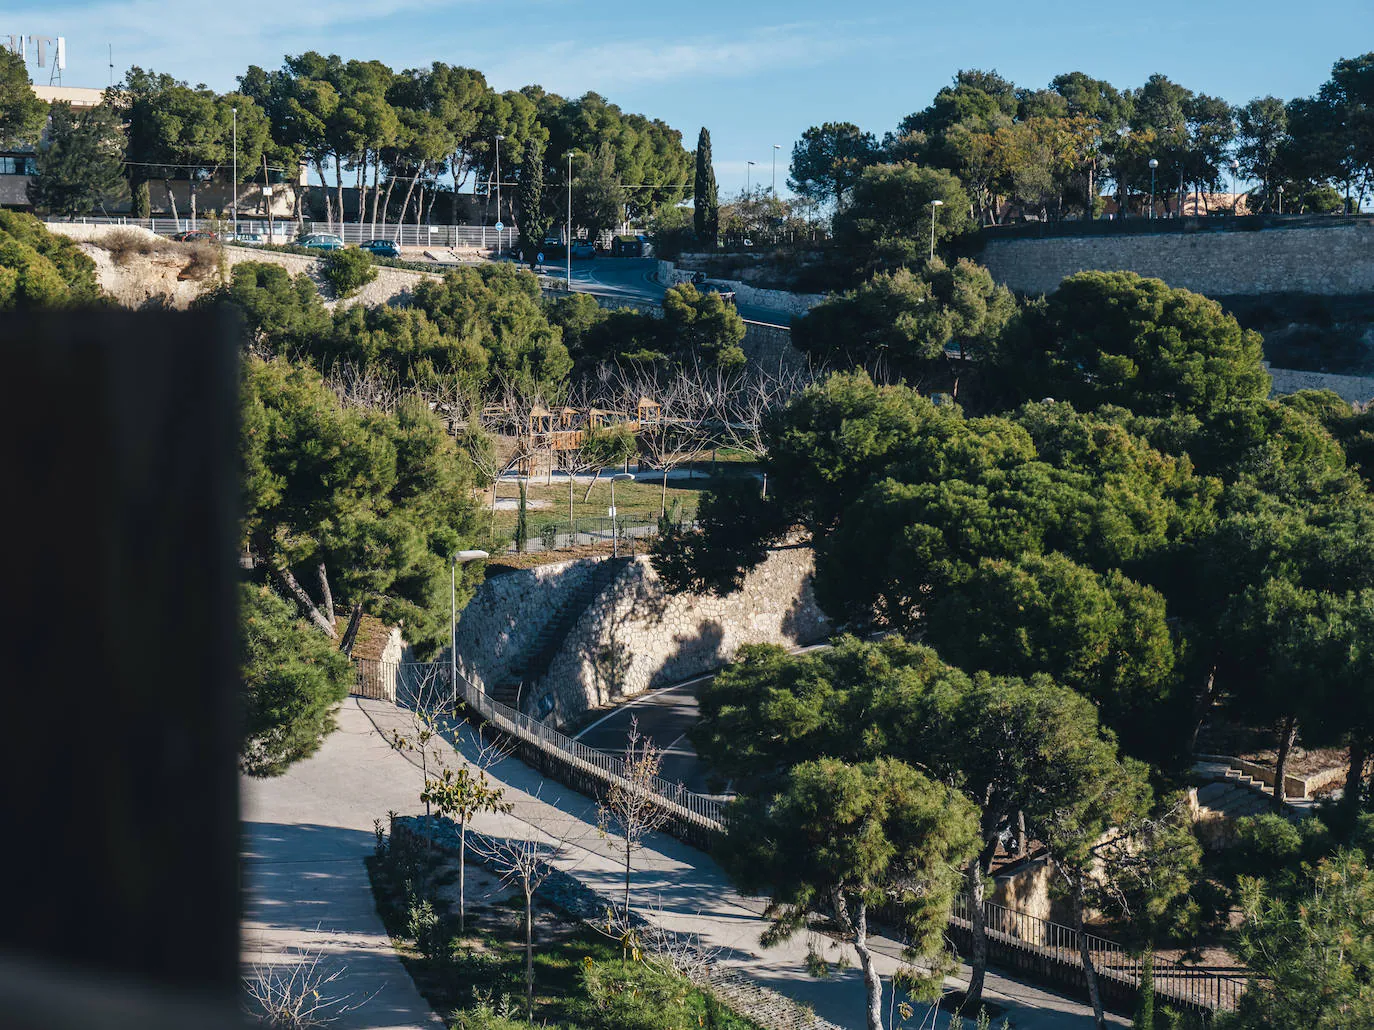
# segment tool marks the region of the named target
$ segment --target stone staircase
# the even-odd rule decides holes
[[[585,611],[631,561],[629,557],[601,559],[586,581],[559,605],[552,616],[535,636],[527,650],[511,664],[504,679],[494,685],[490,692],[494,700],[514,708],[522,697],[521,684],[532,685],[542,678]]]

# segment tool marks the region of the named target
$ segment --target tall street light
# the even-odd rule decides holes
[[[501,202],[500,146],[505,137],[500,134],[495,134],[496,146],[495,160],[497,207],[497,226],[503,225]],[[502,245],[502,230],[498,228],[498,240],[497,249],[499,258]]]
[[[775,204],[777,200],[776,185],[776,163],[777,153],[782,145],[772,144],[772,193]]]
[[[1277,188],[1277,198],[1278,214],[1282,215],[1282,208],[1284,189],[1284,187],[1281,183]]]
[[[1239,167],[1239,161],[1233,158],[1229,164],[1232,182],[1233,206],[1232,213],[1234,217],[1238,212],[1238,202],[1239,196],[1237,190],[1237,175]]]
[[[751,171],[756,162],[750,160],[747,161],[746,176],[746,194],[751,195]]]
[[[233,229],[235,241],[238,237],[238,201],[237,150],[237,107],[232,105],[231,110],[232,115],[233,153],[232,189]]]
[[[451,689],[457,691],[456,650],[456,570],[459,564],[465,564],[472,561],[485,559],[489,557],[488,552],[481,550],[461,550],[451,555],[451,612],[450,627]]]
[[[571,264],[571,249],[573,225],[572,220],[572,151],[570,148],[567,155],[568,161],[567,184],[567,210],[565,231],[566,241],[565,251],[566,273],[566,284],[568,293],[572,293]]]
[[[930,260],[933,264],[935,240],[935,228],[936,208],[945,205],[943,201],[939,199],[931,200],[931,225],[930,248]]]
[[[611,501],[610,512],[612,521],[613,537],[613,557],[618,557],[618,525],[615,501],[615,483],[619,481],[627,481],[635,479],[634,475],[627,473],[617,473],[610,477],[611,487]]]
[[[1159,163],[1157,159],[1151,158],[1148,163],[1151,173],[1151,185],[1149,218],[1153,219],[1155,215],[1155,181],[1156,173]]]

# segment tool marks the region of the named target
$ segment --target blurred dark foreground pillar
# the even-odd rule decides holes
[[[101,311],[0,314],[0,450],[3,455],[3,579],[5,734],[2,759],[5,899],[0,926],[0,1011],[4,1027],[235,1026],[238,950],[235,598],[238,372],[236,327],[216,313]]]

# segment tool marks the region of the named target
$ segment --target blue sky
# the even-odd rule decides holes
[[[851,120],[881,136],[964,67],[994,68],[1019,84],[1041,86],[1059,72],[1080,70],[1130,88],[1158,70],[1190,87],[1238,102],[1269,93],[1286,98],[1312,93],[1325,79],[1334,60],[1374,47],[1374,38],[1351,31],[1370,22],[1369,0],[1321,0],[1319,16],[1295,16],[1291,3],[1211,4],[1175,9],[1082,2],[937,4],[872,0],[868,3],[695,0],[679,4],[616,0],[21,0],[7,5],[0,32],[67,37],[66,85],[103,86],[108,83],[107,44],[113,44],[116,78],[133,63],[227,90],[248,64],[276,67],[284,54],[310,49],[384,61],[399,69],[440,60],[479,68],[498,89],[536,83],[567,96],[597,90],[624,109],[663,119],[680,130],[690,148],[702,123],[710,128],[721,191],[732,192],[744,186],[747,160],[755,160],[754,181],[770,181],[772,144],[780,144],[777,178],[781,190],[792,143],[807,126],[827,120]]]

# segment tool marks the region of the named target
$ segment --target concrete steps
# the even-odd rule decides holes
[[[533,684],[543,677],[582,615],[632,559],[626,557],[602,559],[587,581],[562,603],[541,630],[537,633],[526,651],[510,666],[506,677],[489,691],[494,700],[514,708],[522,697],[522,684]]]

